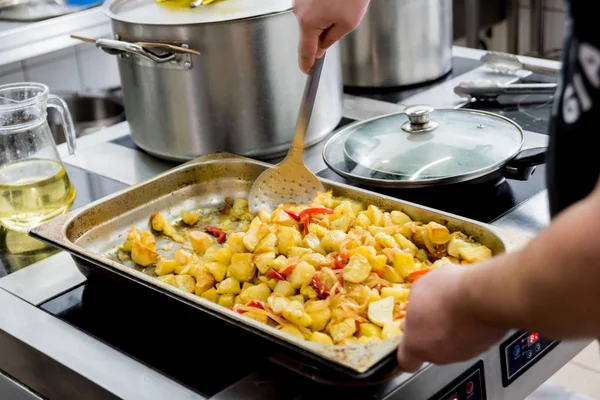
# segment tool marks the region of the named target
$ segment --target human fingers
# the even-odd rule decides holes
[[[399,346],[397,352],[397,360],[399,365],[402,370],[406,372],[413,373],[417,371],[422,367],[423,361],[418,358],[412,354],[409,346],[404,337]]]
[[[352,29],[351,25],[340,23],[336,23],[329,28],[320,36],[319,45],[319,51],[325,52],[327,49],[347,35]]]
[[[299,63],[300,68],[304,73],[308,73],[314,62],[317,54],[319,43],[319,37],[322,32],[322,30],[315,28],[300,26],[300,39],[298,51]]]

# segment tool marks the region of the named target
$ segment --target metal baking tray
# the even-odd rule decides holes
[[[266,325],[192,294],[180,290],[138,270],[115,261],[105,254],[122,244],[130,227],[135,226],[142,230],[148,230],[150,217],[155,212],[160,211],[168,218],[177,218],[181,209],[192,209],[218,207],[225,204],[225,198],[246,197],[253,182],[270,164],[225,153],[218,153],[185,163],[142,183],[130,187],[52,220],[32,230],[31,236],[70,253],[78,267],[86,275],[102,272],[116,277],[125,278],[178,300],[285,347],[287,351],[319,363],[356,379],[366,378],[394,360],[395,351],[402,337],[364,345],[340,346],[322,346],[313,342],[299,340]],[[496,254],[512,250],[519,243],[494,227],[464,218],[328,180],[322,179],[325,189],[333,189],[334,195],[347,197],[388,210],[401,210],[415,220],[426,222],[433,221],[447,225],[452,231],[459,230],[471,236],[487,246]]]

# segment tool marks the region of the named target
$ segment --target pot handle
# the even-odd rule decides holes
[[[547,147],[537,147],[526,149],[521,151],[505,165],[503,170],[505,178],[523,181],[529,180],[535,171],[536,167],[540,165],[545,164],[546,160]]]
[[[167,53],[164,55],[157,55],[145,49],[141,46],[137,44],[117,40],[105,39],[98,39],[96,42],[96,46],[103,51],[112,55],[117,55],[125,53],[137,55],[141,57],[159,64],[169,62],[175,60],[176,56],[175,52]]]

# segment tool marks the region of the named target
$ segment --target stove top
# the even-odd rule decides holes
[[[487,111],[504,116],[512,120],[521,126],[523,130],[547,135],[549,131],[549,125],[553,104],[554,95],[512,95],[508,96],[501,96],[493,101],[478,101],[467,104],[463,108]],[[519,83],[557,83],[556,77],[550,77],[537,74],[533,74],[521,79]]]

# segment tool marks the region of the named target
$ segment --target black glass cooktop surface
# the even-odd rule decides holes
[[[41,308],[136,359],[206,396],[211,396],[250,373],[261,363],[267,350],[262,347],[256,338],[239,332],[203,313],[198,312],[190,307],[181,307],[177,300],[136,287],[98,278],[87,282],[73,290],[43,304]]]
[[[549,132],[549,125],[554,99],[554,95],[537,95],[530,94],[526,95],[503,95],[492,101],[474,101],[462,107],[465,108],[486,111],[499,114],[512,120],[521,126],[523,130],[547,135]],[[556,77],[552,77],[536,74],[532,74],[527,77],[522,79],[518,83],[556,83]]]

